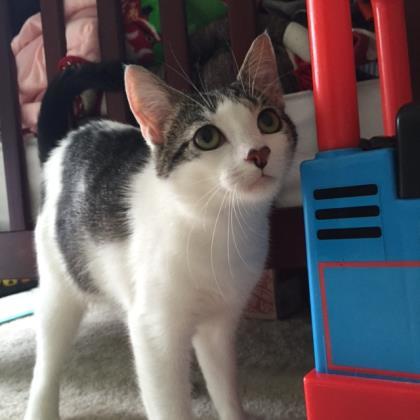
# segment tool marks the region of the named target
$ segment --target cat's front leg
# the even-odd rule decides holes
[[[183,316],[179,314],[175,315],[165,311],[158,313],[139,313],[133,311],[129,315],[129,328],[141,393],[147,416],[149,420],[191,420],[193,417],[192,413],[189,376],[192,328],[190,328],[189,320],[184,320]]]
[[[235,314],[222,312],[215,316],[209,319],[198,327],[197,331],[193,338],[193,343],[199,363],[204,375],[209,393],[221,420],[247,420],[248,418],[242,408],[238,394],[236,375],[235,346],[235,334],[238,321],[238,316]]]

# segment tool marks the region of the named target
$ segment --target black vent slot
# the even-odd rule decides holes
[[[337,219],[350,218],[373,217],[380,215],[380,211],[379,206],[373,205],[371,206],[367,206],[347,207],[339,208],[321,209],[316,211],[316,218],[319,220]]]
[[[353,228],[331,229],[326,229],[318,230],[317,235],[318,239],[322,240],[345,239],[350,239],[373,238],[378,238],[382,236],[382,232],[380,227],[364,227],[362,228]]]
[[[318,189],[314,191],[314,199],[318,200],[341,198],[351,197],[366,196],[376,195],[378,193],[378,189],[377,185],[373,184],[365,184],[367,185],[362,185],[343,187],[330,188],[322,189]]]

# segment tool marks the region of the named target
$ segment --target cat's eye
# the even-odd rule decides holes
[[[274,109],[268,108],[259,113],[257,121],[259,130],[264,134],[271,134],[280,131],[282,127],[282,121]]]
[[[219,147],[222,143],[224,138],[222,133],[215,126],[211,125],[206,125],[198,129],[193,138],[194,144],[199,148],[206,151],[213,150]]]

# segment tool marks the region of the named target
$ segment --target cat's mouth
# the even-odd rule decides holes
[[[262,173],[258,178],[247,185],[244,185],[244,189],[248,192],[252,192],[259,191],[266,188],[267,187],[271,186],[275,182],[275,178],[269,175]]]

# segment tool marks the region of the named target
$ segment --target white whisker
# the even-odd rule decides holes
[[[236,213],[237,213],[237,209],[235,204],[239,205],[239,203],[235,202],[234,205],[233,209],[236,216],[236,219],[239,226],[241,230],[244,235],[246,240],[250,239],[249,238],[248,234],[245,230],[239,218]],[[237,200],[236,195],[237,193],[235,188],[234,193],[234,197],[235,201]],[[246,223],[245,219],[243,217],[242,220]],[[239,210],[239,207],[238,208]]]
[[[218,192],[222,190],[222,188],[221,187],[217,185],[217,186],[213,188],[213,192],[206,202],[200,210],[200,211],[203,223],[204,222],[207,209],[210,203],[213,198]]]
[[[211,268],[214,280],[217,288],[222,299],[224,299],[223,293],[218,282],[217,277],[216,271],[214,265],[214,254],[213,250],[215,237],[217,228],[217,226],[222,209],[228,192],[226,191],[225,193],[218,212],[217,215],[215,222],[211,240],[210,255]]]
[[[240,69],[239,68],[238,61],[237,63],[236,57],[230,45],[228,45],[229,49],[235,65],[236,69],[236,73],[238,74]],[[241,84],[243,93],[246,94],[245,87],[243,81],[241,77],[238,78]]]
[[[193,82],[191,79],[182,67],[171,46],[171,52],[179,68],[183,75],[179,74],[181,78],[182,76],[186,82],[190,84],[190,85],[197,93],[202,99],[203,101],[207,106],[207,107],[211,108],[211,105],[209,101],[198,88]],[[175,69],[172,70],[176,71]]]
[[[202,104],[195,99],[189,95],[188,95],[183,92],[168,85],[166,86],[171,90],[172,90],[177,94],[181,95],[182,96],[188,100],[194,102],[198,107],[202,108],[203,106],[203,104]]]
[[[186,251],[187,267],[191,281],[197,286],[197,282],[194,279],[193,273],[192,272],[190,254],[190,249],[192,233],[193,231],[196,227],[197,226],[195,222],[193,222],[191,226],[191,228],[188,234],[186,244]],[[194,206],[196,205],[205,198],[209,195],[211,196],[208,199],[201,208],[200,210],[207,206],[208,202],[213,199],[217,192],[218,192],[220,188],[217,184],[215,187],[213,187],[200,197],[196,202]]]
[[[264,236],[259,232],[254,229],[253,226],[251,226],[247,220],[247,218],[242,212],[242,208],[243,208],[243,211],[247,213],[247,216],[249,216],[248,210],[244,207],[242,207],[241,208],[241,203],[243,205],[239,199],[237,201],[237,206],[239,215],[242,220],[246,225],[249,231],[253,234],[260,237],[265,239],[265,236]],[[238,221],[239,223],[239,219],[238,217]]]
[[[255,70],[254,77],[252,83],[251,92],[253,97],[255,95],[254,91],[255,85],[255,83],[260,66],[261,61],[262,59],[263,49],[261,48],[258,60],[256,69]]]
[[[231,227],[233,230],[232,221],[232,206],[233,194],[229,192],[229,209],[228,220],[227,241],[227,255],[229,271],[232,279],[234,279],[233,271],[232,268],[231,264],[230,247],[230,231]]]
[[[237,241],[236,240],[236,234],[235,236],[234,231],[233,229],[232,234],[233,238],[234,246],[236,250],[237,254],[249,272],[255,273],[255,269],[254,271],[245,260],[240,252]],[[236,220],[238,220],[236,215],[235,214]]]

